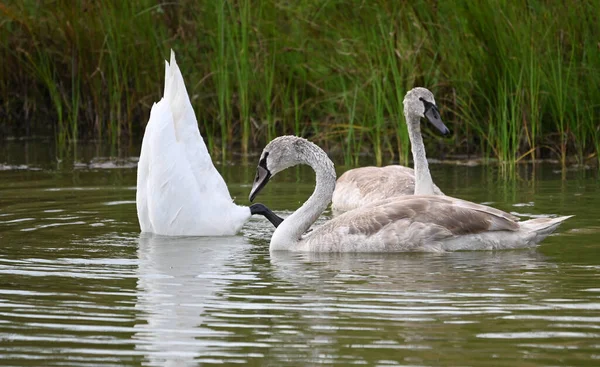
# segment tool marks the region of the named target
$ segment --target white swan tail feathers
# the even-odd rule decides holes
[[[170,62],[165,62],[165,85],[163,98],[152,106],[148,123],[144,134],[138,167],[136,203],[141,231],[164,235],[214,236],[236,234],[251,215],[249,208],[234,204],[224,180],[214,166],[198,128],[196,117],[186,90],[184,80],[175,59],[175,55],[172,51]]]
[[[562,216],[554,218],[537,218],[525,221],[520,223],[521,229],[534,234],[531,243],[533,245],[539,243],[549,235],[554,232],[561,223],[570,218],[574,216],[572,215],[568,216]]]

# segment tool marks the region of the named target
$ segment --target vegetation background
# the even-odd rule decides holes
[[[363,154],[372,154],[379,164],[395,161],[407,162],[410,150],[401,104],[406,91],[417,85],[433,90],[443,118],[453,133],[448,139],[430,133],[427,141],[429,156],[470,154],[514,164],[523,159],[552,158],[563,162],[597,162],[600,145],[600,0],[563,1],[559,0],[432,0],[181,0],[81,1],[4,0],[0,5],[0,136],[54,135],[60,147],[88,139],[104,140],[116,145],[141,139],[152,104],[162,96],[164,61],[174,48],[203,133],[214,156],[258,151],[271,139],[282,134],[299,134],[342,156],[346,164],[353,164]]]

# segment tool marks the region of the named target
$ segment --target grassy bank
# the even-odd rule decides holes
[[[164,63],[171,47],[176,51],[203,133],[214,153],[260,150],[272,137],[289,133],[311,138],[322,146],[343,155],[347,164],[355,161],[360,154],[372,153],[381,164],[393,160],[408,161],[409,145],[402,114],[402,98],[412,86],[426,86],[434,92],[443,117],[454,134],[445,140],[433,134],[426,140],[431,157],[446,154],[475,154],[514,163],[522,159],[556,158],[562,161],[597,159],[600,146],[600,1],[565,2],[557,0],[506,1],[494,0],[411,1],[389,0],[357,1],[327,1],[221,0],[164,2],[146,1],[9,1],[0,4],[0,133],[15,135],[54,133],[60,145],[87,138],[109,139],[115,146],[127,139],[140,139],[152,103],[161,97]]]

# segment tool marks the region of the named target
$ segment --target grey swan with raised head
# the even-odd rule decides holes
[[[338,179],[332,199],[332,210],[335,215],[384,199],[398,196],[411,195],[443,195],[442,191],[434,184],[429,169],[422,136],[420,119],[425,118],[438,130],[443,134],[448,134],[449,130],[442,121],[433,94],[427,88],[417,87],[412,89],[406,94],[403,102],[405,119],[408,131],[414,163],[414,169],[399,165],[390,165],[382,167],[369,166],[352,169],[345,172]]]

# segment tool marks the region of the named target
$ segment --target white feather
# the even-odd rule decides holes
[[[250,216],[249,208],[234,204],[224,180],[214,166],[198,128],[196,117],[186,90],[183,78],[175,59],[175,55],[171,51],[171,61],[165,64],[165,85],[163,98],[153,105],[144,136],[138,167],[136,202],[139,222],[142,232],[150,232],[162,235],[211,236],[236,234]]]

